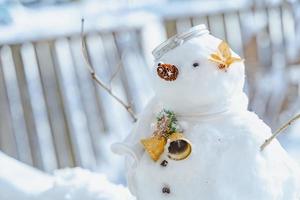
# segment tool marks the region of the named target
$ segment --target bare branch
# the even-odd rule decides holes
[[[113,92],[109,86],[105,85],[97,75],[95,71],[95,69],[89,60],[87,51],[86,44],[84,40],[84,20],[82,17],[81,26],[81,35],[82,49],[83,55],[87,65],[89,71],[93,80],[101,87],[107,92],[108,92],[110,96],[111,96],[119,103],[124,107],[133,119],[135,123],[137,120],[137,118],[134,112],[133,111],[131,106],[127,104],[121,99],[116,95]],[[111,80],[114,78],[112,77],[110,80]],[[120,68],[119,66],[118,68]]]
[[[111,86],[114,79],[120,71],[123,65],[121,59],[122,61],[122,57],[125,55],[122,55],[121,58],[120,62],[118,63],[117,68],[113,74],[112,75],[109,81],[109,86],[110,88],[113,86]]]
[[[277,130],[270,138],[266,139],[264,143],[262,144],[260,148],[262,152],[272,141],[272,140],[276,138],[279,134],[293,123],[299,119],[300,119],[300,114],[297,115],[291,119]]]

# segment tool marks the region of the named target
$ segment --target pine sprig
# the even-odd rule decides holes
[[[177,119],[175,113],[169,110],[163,109],[157,116],[157,132],[167,138],[172,134],[180,131],[179,126],[177,123]]]

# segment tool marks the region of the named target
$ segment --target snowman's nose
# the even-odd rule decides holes
[[[175,65],[171,64],[167,64],[159,63],[157,69],[157,73],[159,77],[167,81],[172,81],[176,80],[179,73],[178,69]]]

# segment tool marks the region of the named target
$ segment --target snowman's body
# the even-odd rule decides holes
[[[297,180],[297,175],[296,168],[277,141],[262,153],[258,150],[265,138],[270,137],[270,130],[263,122],[258,119],[256,115],[245,110],[244,113],[232,114],[225,114],[216,118],[195,122],[196,121],[185,122],[189,128],[185,130],[185,135],[193,143],[193,151],[189,158],[181,161],[176,161],[170,160],[164,153],[159,161],[153,162],[147,153],[144,153],[134,172],[133,182],[138,199],[143,200],[163,199],[182,200],[199,200],[203,199],[208,200],[299,200],[299,186]],[[166,186],[170,188],[170,194],[162,194],[162,188]],[[165,159],[169,162],[165,168],[159,164]]]
[[[247,99],[243,92],[244,76],[244,66],[242,62],[237,62],[231,65],[226,71],[218,69],[217,65],[207,59],[210,54],[216,50],[218,45],[221,41],[207,33],[203,33],[192,38],[188,34],[188,40],[180,42],[162,54],[158,53],[155,66],[160,63],[170,63],[176,65],[179,71],[178,78],[173,81],[167,81],[157,76],[155,67],[153,79],[156,96],[152,102],[141,115],[133,131],[126,141],[115,150],[127,152],[135,159],[132,165],[128,159],[128,179],[130,189],[139,200],[161,200],[165,199],[178,200],[300,200],[300,193],[298,168],[277,141],[270,144],[264,151],[260,151],[260,146],[271,134],[270,128],[266,125],[253,113],[247,111]],[[170,109],[178,115],[178,122],[183,128],[185,137],[192,143],[192,154],[187,158],[179,162],[168,158],[166,149],[157,162],[153,161],[141,145],[140,140],[152,135],[151,123],[155,121],[156,114],[161,108]],[[160,165],[164,159],[168,162],[166,166]],[[163,189],[167,187],[168,191],[164,193]],[[205,29],[200,26],[200,31]]]

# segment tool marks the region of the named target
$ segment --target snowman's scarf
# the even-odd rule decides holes
[[[192,121],[203,121],[212,120],[216,119],[221,118],[230,113],[235,113],[244,112],[247,108],[248,104],[248,100],[247,96],[243,93],[237,95],[233,98],[229,100],[212,107],[213,106],[201,107],[203,108],[198,108],[199,111],[195,112],[190,112],[182,113],[184,112],[176,113],[176,115],[179,121],[181,120]]]
[[[162,104],[154,97],[150,101],[142,113],[138,117],[139,119],[136,123],[129,135],[123,143],[119,143],[113,146],[113,151],[119,154],[126,154],[133,158],[137,162],[143,154],[144,150],[140,143],[140,139],[149,137],[153,131],[150,126],[153,122],[157,114],[164,108],[168,109]],[[246,110],[248,103],[248,97],[243,93],[238,94],[240,95],[235,95],[233,99],[224,102],[214,106],[198,108],[196,112],[189,112],[185,113],[181,112],[180,113],[175,111],[176,116],[180,122],[181,120],[186,121],[201,121],[212,120],[224,117],[231,113],[236,113],[243,112]],[[136,162],[132,163],[136,165]]]
[[[136,160],[138,160],[144,151],[140,143],[140,139],[149,137],[152,134],[151,125],[159,112],[165,108],[156,98],[152,98],[142,113],[138,116],[139,120],[137,121],[129,135],[123,143],[118,143],[117,145],[113,145],[113,151],[119,154],[128,154]],[[181,112],[180,113],[175,111],[176,116],[180,123],[181,120],[188,121],[204,121],[218,119],[224,117],[229,114],[234,113],[238,113],[246,111],[248,103],[248,97],[243,93],[237,94],[233,99],[229,100],[217,105],[218,106],[200,108],[197,112],[189,112],[185,113]]]

